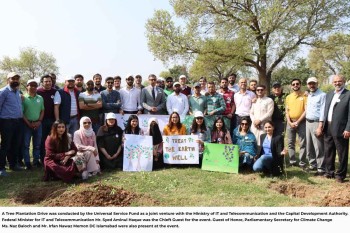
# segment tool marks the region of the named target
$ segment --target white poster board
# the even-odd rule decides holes
[[[151,136],[146,136],[129,134],[125,134],[124,150],[123,155],[123,171],[152,171],[153,163],[153,145],[152,141],[153,141]]]
[[[175,136],[163,136],[163,153],[164,163],[171,164],[199,164],[199,147],[197,142],[198,136],[196,135],[179,135]]]

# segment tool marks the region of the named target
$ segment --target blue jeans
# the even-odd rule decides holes
[[[26,165],[30,164],[30,157],[29,153],[30,147],[31,137],[32,139],[33,145],[33,149],[32,153],[33,157],[33,163],[35,163],[39,162],[40,156],[40,149],[42,134],[42,125],[41,125],[35,130],[31,128],[29,128],[25,123],[24,126],[24,144],[23,149],[24,161]]]
[[[267,155],[263,154],[258,160],[257,159],[253,165],[253,170],[257,172],[260,172],[266,170],[271,170],[273,158],[272,155]]]
[[[78,117],[73,117],[75,118],[71,118],[69,124],[66,125],[67,129],[67,131],[70,135],[71,133],[72,138],[74,136],[74,132],[78,130],[79,128],[79,122]]]

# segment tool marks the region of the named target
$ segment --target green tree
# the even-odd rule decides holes
[[[188,74],[187,67],[184,65],[174,65],[173,67],[169,68],[170,69],[166,71],[162,71],[160,74],[160,76],[165,78],[169,76],[173,78],[174,80],[178,81],[179,76],[182,75],[186,75],[187,79],[187,80],[191,81],[191,78],[189,76],[189,72]]]
[[[327,80],[329,76],[339,73],[343,73],[346,77],[350,77],[350,34],[337,33],[328,37],[327,40],[320,42],[318,48],[315,48],[310,51],[308,57],[308,63],[311,69],[315,72],[316,76],[324,80]]]
[[[52,72],[58,74],[59,69],[56,63],[56,59],[50,54],[42,51],[39,51],[31,47],[27,47],[20,50],[19,58],[12,58],[8,56],[4,56],[0,61],[0,69],[3,73],[7,73],[13,71],[17,72],[21,75],[23,82],[29,79],[38,78],[45,74],[51,73]]]
[[[146,22],[146,33],[149,48],[155,57],[166,63],[172,60],[182,59],[194,60],[198,54],[214,54],[223,58],[227,62],[234,60],[257,71],[260,83],[270,86],[272,72],[286,57],[296,53],[301,45],[315,45],[325,34],[347,27],[350,14],[350,1],[338,0],[250,0],[246,1],[224,0],[219,1],[209,0],[170,0],[176,16],[182,19],[184,27],[176,26],[170,13],[164,10],[156,10],[153,17]]]
[[[281,68],[277,68],[272,74],[272,80],[273,82],[277,81],[281,83],[284,86],[289,86],[291,82],[294,78],[297,78],[301,80],[303,86],[305,87],[307,79],[313,75],[313,74],[312,70],[308,67],[307,62],[305,58],[299,58],[294,66],[290,67],[286,66],[282,66]]]

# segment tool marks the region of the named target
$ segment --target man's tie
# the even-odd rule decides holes
[[[154,89],[156,88],[152,88],[152,96],[155,101],[155,90]]]

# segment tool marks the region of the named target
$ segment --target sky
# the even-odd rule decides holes
[[[152,73],[158,75],[162,71],[168,69],[159,60],[155,60],[154,56],[148,51],[145,25],[148,18],[152,18],[155,9],[163,9],[171,11],[171,6],[167,0],[0,0],[0,26],[1,30],[0,49],[0,60],[3,56],[18,57],[21,48],[30,47],[52,54],[56,58],[59,69],[59,79],[63,81],[66,76],[73,76],[79,72],[87,79],[91,78],[96,73],[100,73],[103,77],[120,75],[124,79],[129,74],[141,74],[144,80]]]

